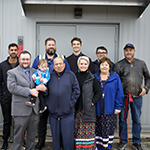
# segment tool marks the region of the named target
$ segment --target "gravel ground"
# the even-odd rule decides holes
[[[41,150],[53,150],[52,145],[52,139],[49,135],[48,137],[47,135],[45,147]],[[143,149],[144,150],[150,150],[150,138],[142,138],[142,144],[141,142]],[[117,147],[116,149],[119,140],[120,139],[116,138],[115,137],[112,150],[117,150]],[[13,150],[13,143],[11,142],[9,142],[9,146],[8,150]],[[131,139],[129,139],[129,150],[133,150],[132,147]],[[2,141],[3,143],[1,136],[0,138],[0,148],[2,144]],[[36,137],[35,143],[37,143],[37,139]]]

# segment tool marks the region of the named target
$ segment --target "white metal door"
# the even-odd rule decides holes
[[[106,47],[108,50],[108,56],[112,61],[116,62],[117,60],[117,51],[118,39],[115,37],[118,37],[118,25],[100,24],[37,24],[37,32],[38,36],[37,41],[37,56],[38,54],[42,54],[45,52],[44,43],[45,39],[49,37],[52,37],[56,39],[56,42],[57,52],[62,55],[62,54],[66,56],[70,55],[72,52],[71,44],[70,42],[72,38],[76,36],[82,39],[83,44],[82,48],[82,52],[89,56],[92,60],[96,60],[96,56],[95,52],[97,47],[102,45]]]

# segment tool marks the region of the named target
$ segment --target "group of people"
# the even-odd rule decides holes
[[[142,104],[142,96],[148,93],[150,86],[150,74],[144,61],[134,58],[135,51],[135,47],[129,43],[124,46],[124,54],[125,58],[115,64],[107,57],[108,51],[104,46],[100,46],[96,50],[97,61],[92,62],[90,58],[81,52],[82,42],[80,38],[76,37],[71,40],[71,44],[73,49],[73,54],[67,57],[60,57],[56,52],[56,41],[52,38],[47,38],[45,41],[45,48],[46,52],[43,56],[39,55],[35,58],[32,67],[30,67],[31,61],[31,55],[29,51],[22,51],[18,58],[18,47],[16,43],[11,43],[8,48],[8,59],[0,63],[0,98],[4,120],[3,129],[3,144],[1,148],[5,150],[8,148],[8,139],[10,135],[11,117],[13,117],[14,125],[14,150],[22,150],[23,136],[26,135],[25,142],[25,148],[30,150],[34,149],[34,144],[36,133],[38,127],[38,142],[35,146],[35,149],[40,150],[45,146],[46,135],[47,131],[47,120],[49,120],[53,141],[53,150],[60,150],[63,145],[64,150],[107,150],[112,149],[117,114],[119,114],[119,131],[120,141],[117,147],[118,150],[122,150],[126,148],[127,142],[127,118],[128,110],[125,114],[126,107],[131,107],[133,143],[133,148],[137,150],[142,150],[140,134],[141,132],[141,122],[140,120]],[[127,106],[129,93],[133,99],[133,102]],[[145,82],[143,87],[143,77]]]

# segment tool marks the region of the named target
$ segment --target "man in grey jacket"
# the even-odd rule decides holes
[[[22,150],[23,136],[26,131],[27,134],[26,139],[26,143],[25,148],[29,150],[35,149],[34,148],[34,142],[36,134],[36,131],[39,120],[39,99],[37,98],[36,102],[34,107],[27,106],[25,103],[27,101],[31,98],[31,95],[38,97],[38,91],[36,90],[34,81],[32,79],[32,75],[35,71],[35,69],[31,68],[30,67],[31,59],[31,55],[28,51],[24,51],[20,53],[19,62],[19,66],[15,68],[8,71],[7,74],[8,74],[7,83],[8,90],[12,93],[12,107],[11,114],[14,118],[14,150]],[[43,91],[45,91],[47,87],[45,87]],[[40,91],[42,88],[39,87]]]
[[[132,124],[133,144],[133,148],[137,150],[142,150],[141,143],[140,132],[141,134],[141,120],[140,122],[142,103],[142,96],[148,93],[148,91],[150,87],[150,75],[146,65],[144,61],[134,58],[135,53],[135,49],[133,45],[129,43],[125,45],[124,50],[124,54],[125,58],[116,63],[114,69],[118,74],[120,76],[124,91],[124,94],[125,96],[123,100],[123,104],[121,113],[119,115],[119,134],[121,141],[118,145],[118,149],[120,150],[124,150],[127,144],[127,125],[126,120],[128,115],[128,111],[127,110],[124,126],[123,124],[123,120],[124,116],[126,99],[128,94],[131,93],[132,99],[133,97],[133,101],[130,105],[131,109],[132,120]],[[143,85],[143,76],[144,78],[144,87],[142,87]]]

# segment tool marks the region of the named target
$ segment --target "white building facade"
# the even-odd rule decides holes
[[[81,1],[85,3],[78,4],[73,1],[68,4],[67,1],[61,1],[65,3],[60,4],[59,1],[53,1],[48,3],[42,4],[35,2],[30,4],[30,0],[23,1],[19,0],[0,0],[0,62],[6,59],[8,55],[8,45],[13,42],[18,43],[18,39],[20,36],[23,37],[23,49],[31,52],[33,61],[36,56],[45,52],[44,45],[44,41],[47,37],[51,37],[56,38],[57,52],[66,56],[70,55],[72,52],[71,44],[70,42],[72,38],[76,36],[81,38],[83,43],[82,48],[83,53],[87,54],[94,61],[96,58],[95,52],[97,47],[103,45],[108,49],[108,56],[112,61],[116,62],[124,57],[123,52],[123,48],[125,44],[129,42],[134,44],[136,51],[136,57],[145,61],[150,70],[150,61],[149,57],[150,53],[149,48],[150,50],[150,5],[147,6],[143,13],[139,13],[141,8],[137,5],[127,6],[129,5],[119,6],[118,4],[114,5],[102,5],[99,3],[87,3],[90,1]],[[142,115],[141,119],[142,125],[142,132],[150,132],[150,119],[147,114],[150,114],[150,94],[144,96],[143,101]],[[82,17],[74,17],[74,8],[82,8]],[[0,126],[2,130],[2,115],[0,112]]]

